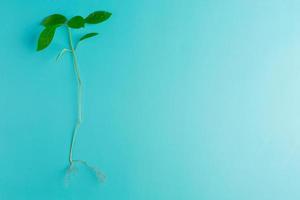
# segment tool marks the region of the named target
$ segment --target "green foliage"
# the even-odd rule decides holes
[[[56,26],[51,26],[47,27],[41,32],[38,40],[37,51],[40,51],[44,49],[49,46],[55,34]]]
[[[97,24],[105,21],[110,18],[110,17],[112,14],[108,12],[104,11],[97,11],[95,12],[94,12],[89,15],[85,18],[85,22],[88,24]]]
[[[81,37],[79,41],[81,41],[95,36],[99,34],[95,32],[93,32],[91,33],[85,34],[85,35]]]
[[[59,26],[64,24],[67,20],[68,19],[64,16],[60,14],[55,14],[51,15],[47,17],[42,21],[42,25],[46,26],[44,27],[55,26]]]
[[[67,24],[68,26],[68,27],[72,28],[77,29],[84,27],[85,23],[85,21],[83,17],[81,16],[76,16],[74,17],[73,17],[69,20]]]
[[[112,14],[110,12],[102,11],[96,11],[86,16],[88,17],[84,18],[81,16],[75,16],[68,20],[64,15],[58,14],[54,14],[50,15],[43,19],[44,20],[40,23],[46,28],[40,33],[40,35],[38,40],[37,51],[40,51],[48,47],[52,41],[53,38],[55,34],[56,29],[61,26],[64,26],[69,28],[76,29],[84,28],[86,23],[87,24],[98,24],[105,21],[110,18]],[[99,34],[97,33],[93,32],[84,35],[78,40],[81,41],[95,36]]]

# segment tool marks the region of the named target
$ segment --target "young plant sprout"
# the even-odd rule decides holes
[[[79,16],[75,16],[68,20],[66,17],[60,14],[54,14],[47,17],[43,20],[41,24],[44,28],[42,32],[40,33],[37,46],[37,51],[43,50],[49,46],[54,36],[57,29],[62,27],[66,28],[68,33],[69,47],[62,50],[57,57],[57,60],[63,56],[67,52],[72,55],[74,68],[75,73],[77,81],[77,120],[73,130],[70,146],[69,153],[69,165],[67,171],[68,175],[75,170],[75,164],[81,164],[85,166],[95,174],[99,181],[103,181],[105,177],[98,169],[88,164],[85,160],[73,159],[73,150],[78,132],[82,121],[82,81],[80,75],[77,58],[76,51],[78,44],[87,39],[99,34],[95,32],[88,33],[82,36],[74,46],[72,34],[72,29],[79,29],[84,28],[87,24],[89,25],[98,24],[103,22],[110,18],[111,13],[104,11],[97,11],[90,14],[86,17]]]

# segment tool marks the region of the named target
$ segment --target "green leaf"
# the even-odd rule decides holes
[[[67,18],[65,16],[58,14],[55,14],[51,15],[47,17],[42,21],[42,25],[46,26],[44,27],[53,26],[59,26],[63,24],[67,21]]]
[[[41,32],[38,40],[37,51],[40,51],[48,47],[50,44],[55,34],[56,27],[54,26],[50,26],[48,27],[47,27]]]
[[[91,33],[85,34],[85,35],[81,37],[79,41],[81,41],[95,36],[99,34],[95,32],[93,32]]]
[[[88,24],[97,24],[107,20],[112,14],[108,12],[104,11],[97,11],[95,12],[94,12],[89,15],[85,18],[85,22]]]
[[[84,27],[85,21],[83,17],[79,16],[76,16],[72,18],[68,21],[67,25],[71,28],[75,28],[76,29]]]

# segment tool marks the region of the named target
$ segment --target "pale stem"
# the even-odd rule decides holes
[[[77,119],[73,132],[70,146],[69,155],[69,167],[68,172],[72,172],[73,170],[73,163],[81,163],[93,172],[94,172],[99,181],[104,181],[105,177],[105,175],[99,170],[95,167],[88,164],[86,161],[82,160],[74,160],[73,157],[73,150],[76,139],[82,120],[82,83],[78,66],[78,63],[75,48],[73,44],[73,40],[72,36],[71,29],[67,27],[69,39],[69,43],[70,49],[73,59],[74,68],[77,79]],[[65,50],[68,51],[70,50]]]
[[[71,166],[73,162],[73,149],[76,139],[78,133],[82,120],[82,82],[80,77],[80,73],[79,71],[77,58],[73,43],[72,36],[72,34],[70,28],[66,28],[68,29],[69,40],[69,44],[73,59],[74,68],[77,79],[77,119],[76,124],[73,131],[70,148],[69,155],[69,162]]]

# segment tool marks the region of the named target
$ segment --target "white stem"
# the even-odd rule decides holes
[[[69,160],[71,166],[73,162],[73,149],[76,139],[78,133],[82,120],[82,82],[80,77],[80,73],[79,71],[77,58],[72,39],[72,34],[70,28],[66,28],[68,29],[69,41],[70,48],[73,59],[74,68],[77,79],[77,121],[73,131],[70,148],[69,155]]]
[[[71,29],[67,27],[68,31],[69,39],[69,43],[70,49],[65,51],[70,51],[72,55],[73,59],[74,69],[77,79],[77,120],[73,131],[69,152],[69,165],[68,172],[72,172],[73,170],[73,164],[77,163],[81,163],[85,166],[95,174],[99,181],[104,181],[105,177],[105,175],[99,170],[95,167],[88,164],[86,161],[82,160],[77,160],[73,159],[73,150],[76,139],[82,120],[82,83],[78,66],[77,56],[76,55],[76,51],[73,44]]]
[[[61,50],[61,51],[56,58],[56,62],[57,61],[67,52],[71,52],[71,50],[69,49],[64,48],[64,49]]]

